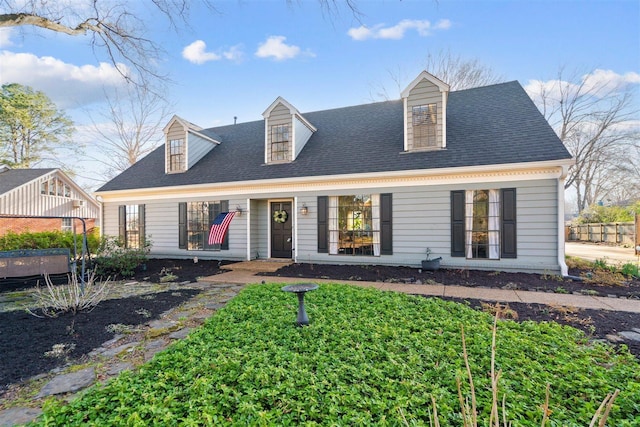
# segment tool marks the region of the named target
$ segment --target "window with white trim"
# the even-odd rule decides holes
[[[289,133],[289,125],[273,125],[271,128],[271,161],[288,160],[289,158],[289,145],[290,140]]]
[[[185,170],[185,148],[184,139],[175,139],[169,141],[168,146],[168,172],[181,172]]]
[[[413,106],[412,111],[413,148],[428,148],[437,146],[437,104],[428,104],[427,105]]]
[[[367,194],[365,195],[330,196],[328,202],[329,254],[380,256],[380,194]]]

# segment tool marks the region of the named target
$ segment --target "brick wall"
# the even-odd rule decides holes
[[[62,219],[56,218],[51,219],[45,218],[0,218],[0,236],[6,234],[10,231],[17,234],[28,232],[57,231],[62,230]],[[86,227],[87,231],[92,230],[95,226],[96,219],[85,219]],[[80,220],[74,219],[74,226],[76,233],[82,233],[82,223]]]

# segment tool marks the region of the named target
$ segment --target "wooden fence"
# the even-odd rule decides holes
[[[595,223],[572,225],[566,226],[566,241],[578,241],[601,242],[621,245],[626,244],[636,246],[638,241],[638,224],[640,221],[636,217],[636,222],[620,223]]]

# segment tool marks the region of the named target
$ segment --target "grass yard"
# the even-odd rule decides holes
[[[462,426],[456,379],[461,378],[465,397],[470,395],[461,341],[461,324],[464,328],[482,426],[487,425],[491,406],[491,345],[493,317],[453,302],[340,285],[324,285],[305,296],[311,325],[303,328],[295,327],[297,301],[294,295],[280,291],[282,284],[250,285],[203,326],[134,372],[126,372],[107,384],[95,387],[65,407],[51,399],[39,421],[41,425],[129,425],[133,426],[252,425],[430,425],[432,396],[436,400],[440,426]],[[550,383],[549,414],[552,426],[587,426],[606,394],[621,389],[609,416],[609,426],[640,426],[640,363],[628,353],[602,344],[592,344],[581,331],[553,323],[499,321],[497,333],[496,368],[501,370],[499,401],[505,394],[506,416],[515,426],[542,425],[546,383]]]

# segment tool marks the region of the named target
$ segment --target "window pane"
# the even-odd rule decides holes
[[[288,160],[289,158],[288,154],[289,150],[289,125],[275,125],[271,127],[272,134],[271,137],[271,160]]]
[[[337,197],[337,205],[329,208],[336,210],[332,214],[330,211],[330,218],[335,218],[338,220],[330,221],[329,228],[329,234],[330,246],[337,247],[336,254],[353,255],[374,255],[374,233],[379,233],[381,230],[373,230],[374,219],[373,214],[379,215],[379,206],[373,206],[371,195],[351,195]],[[375,223],[380,224],[379,220]]]
[[[499,223],[499,199],[495,198],[491,201],[490,194],[490,190],[475,190],[471,202],[467,198],[467,205],[465,211],[467,228],[466,251],[468,258],[493,258],[497,259],[499,256]]]
[[[221,245],[209,245],[208,241],[211,222],[214,218],[214,216],[220,209],[220,201],[213,202],[193,202],[187,203],[187,249],[192,250],[220,250]]]
[[[127,205],[125,209],[126,216],[125,229],[125,244],[127,248],[140,248],[139,242],[140,240],[139,227],[140,229],[138,205]]]
[[[177,139],[175,140],[169,140],[169,171],[180,171],[184,170],[184,139]]]
[[[437,104],[429,104],[427,105],[416,106],[412,108],[413,142],[414,148],[418,148],[433,147],[437,146],[436,136],[437,134]]]

